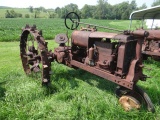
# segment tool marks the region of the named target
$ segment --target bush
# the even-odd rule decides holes
[[[18,17],[22,18],[22,14],[21,13],[17,13],[17,17]]]
[[[29,14],[25,14],[25,18],[30,18],[30,15]]]
[[[22,17],[22,14],[21,13],[17,13],[13,10],[8,11],[10,10],[6,10],[5,17],[6,18],[13,18]]]

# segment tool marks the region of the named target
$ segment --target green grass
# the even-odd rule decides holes
[[[21,29],[25,27],[26,24],[32,25],[35,24],[37,25],[37,29],[40,30],[42,29],[44,38],[47,39],[53,39],[55,36],[56,35],[60,33],[67,33],[68,30],[70,35],[72,31],[67,29],[66,28],[64,24],[64,19],[34,19],[32,18],[28,19],[22,18],[18,18],[16,19],[0,19],[0,41],[19,41],[20,36],[21,32]],[[85,22],[98,25],[111,27],[114,28],[121,30],[127,30],[129,26],[130,22],[129,20],[103,20],[87,19],[83,19],[80,21]],[[98,30],[108,32],[114,32],[116,31],[111,31],[104,29],[101,28],[100,30],[98,27]],[[136,25],[137,27],[137,21],[133,21],[133,28],[134,30]],[[86,27],[84,25],[80,25],[80,27],[82,26]]]
[[[19,54],[19,42],[0,42],[0,93],[0,120],[6,119],[7,120],[29,120],[34,119],[57,120],[88,120],[86,119],[93,120],[160,120],[160,75],[159,71],[160,63],[150,60],[146,61],[145,64],[147,67],[152,68],[152,70],[144,69],[144,73],[152,77],[145,82],[139,82],[138,84],[148,93],[152,100],[155,106],[156,113],[152,114],[144,109],[137,111],[125,112],[118,103],[118,100],[115,95],[114,92],[116,85],[113,83],[98,77],[82,70],[76,70],[72,69],[60,64],[55,63],[57,62],[52,63],[52,69],[54,74],[51,77],[52,83],[52,87],[48,88],[42,87],[41,84],[40,78],[26,76],[23,70]],[[53,50],[53,47],[57,46],[53,41],[49,41],[49,48]]]
[[[59,19],[24,19],[18,18],[20,19],[0,19],[0,41],[19,41],[20,36],[21,34],[22,28],[24,28],[26,24],[29,24],[31,27],[33,24],[37,25],[37,29],[43,31],[44,37],[46,39],[52,39],[56,36],[55,35],[61,32],[66,32],[66,31],[63,21],[65,20]]]

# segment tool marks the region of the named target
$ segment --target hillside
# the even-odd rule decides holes
[[[5,16],[6,10],[10,10],[8,11],[13,10],[17,13],[21,13],[23,18],[25,17],[25,14],[29,14],[31,18],[34,18],[35,13],[33,13],[29,12],[29,9],[27,8],[13,8],[4,6],[0,6],[0,18],[5,18]],[[48,18],[48,13],[40,12],[40,13],[39,17],[42,18]]]
[[[4,6],[0,6],[0,9],[7,9],[12,7]]]

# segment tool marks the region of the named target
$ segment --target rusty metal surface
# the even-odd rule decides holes
[[[154,56],[160,56],[160,52],[154,52],[146,51],[142,51],[142,53],[147,55]]]
[[[124,63],[125,49],[125,44],[123,44],[119,47],[118,52],[118,56],[117,65],[117,69],[116,74],[124,75],[123,74],[123,69]]]
[[[72,44],[84,47],[87,47],[89,42],[89,35],[92,33],[89,31],[74,31],[72,34],[71,41],[72,39]]]
[[[158,61],[160,60],[160,33],[159,35],[160,31],[160,30],[147,30],[147,31],[149,34],[149,36],[144,39],[143,44],[142,53],[144,58],[147,59],[149,55],[150,56],[155,60]]]
[[[148,31],[142,29],[140,30],[136,30],[129,33],[132,34],[135,36],[148,37],[150,35]]]
[[[133,37],[129,35],[119,34],[115,36],[114,35],[113,39],[118,40],[120,41],[118,42],[128,42],[129,40],[133,40]]]
[[[88,36],[91,38],[113,38],[117,35],[119,35],[117,33],[113,33],[101,32],[93,32]]]
[[[48,53],[47,47],[47,43],[43,38],[41,34],[36,28],[36,26],[32,26],[26,25],[27,26],[23,29],[20,40],[20,54],[22,62],[23,67],[26,74],[30,74],[32,72],[41,72],[41,70],[42,69],[42,84],[48,84],[50,82],[50,78],[49,73],[51,70],[50,66],[51,68],[50,62],[49,62],[47,53]],[[29,45],[28,40],[29,42],[28,37],[31,36],[35,38],[32,38],[31,43],[32,43],[31,46]],[[33,45],[35,45],[36,42],[38,44],[37,48]],[[42,67],[40,70],[40,64],[42,64]]]
[[[56,34],[55,41],[60,44],[61,43],[66,43],[68,40],[68,36],[67,38],[66,34],[58,34],[57,36]]]
[[[146,30],[149,32],[149,36],[146,38],[149,40],[160,40],[160,30]]]
[[[106,79],[107,80],[108,80],[120,85],[132,90],[134,85],[134,83],[133,82],[129,82],[125,79],[121,79],[120,77],[114,75],[102,70],[98,69],[94,67],[87,66],[84,64],[78,62],[74,60],[72,60],[71,63],[72,65],[87,71],[91,73]]]

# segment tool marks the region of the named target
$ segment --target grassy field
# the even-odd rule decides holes
[[[41,82],[39,77],[26,76],[23,70],[19,54],[19,38],[21,33],[21,29],[27,24],[31,25],[36,24],[38,30],[43,29],[43,35],[45,39],[54,39],[55,35],[61,33],[65,33],[68,31],[65,27],[63,19],[0,19],[0,77],[0,120],[6,119],[9,120],[15,119],[20,120],[36,119],[65,120],[82,120],[86,119],[93,120],[129,120],[127,119],[136,120],[160,120],[160,75],[159,73],[160,63],[156,62],[152,60],[145,61],[146,70],[144,68],[144,73],[151,77],[145,82],[138,82],[139,86],[146,90],[146,91],[151,98],[155,106],[156,113],[152,114],[152,113],[146,111],[146,109],[142,109],[138,111],[125,112],[119,104],[114,92],[117,85],[113,83],[91,74],[82,70],[75,70],[67,67],[63,65],[57,64],[56,62],[52,63],[52,70],[54,74],[51,76],[52,84],[51,88],[46,88],[41,86]],[[93,24],[97,24],[103,26],[107,26],[122,30],[128,29],[130,21],[108,20],[100,20],[89,19],[85,20],[80,21]],[[49,40],[49,48],[53,50],[56,45],[54,41]],[[140,26],[137,21],[133,21],[133,29]],[[103,29],[98,29],[101,31],[108,31]],[[72,31],[69,30],[69,36]]]
[[[75,70],[56,63],[57,62],[52,63],[52,69],[54,73],[51,77],[52,83],[52,87],[46,88],[41,86],[40,78],[26,76],[23,70],[20,59],[19,52],[19,42],[0,42],[0,106],[0,120],[29,120],[33,119],[58,120],[115,120],[160,120],[160,75],[159,71],[160,63],[149,60],[144,63],[147,68],[152,68],[152,70],[144,69],[144,73],[151,77],[145,82],[139,82],[138,84],[148,93],[152,100],[155,106],[156,112],[154,114],[146,111],[144,108],[138,111],[125,112],[118,103],[118,100],[115,95],[114,92],[116,85],[108,81],[93,75],[89,73],[82,70]],[[57,46],[53,41],[49,41],[49,48],[53,50],[53,46]]]
[[[66,33],[68,30],[70,35],[71,31],[66,29],[65,25],[64,24],[64,19],[28,19],[22,18],[24,19],[18,18],[16,19],[0,19],[0,41],[19,41],[19,38],[21,33],[21,29],[25,27],[26,24],[32,25],[35,24],[37,25],[37,29],[40,30],[42,29],[44,38],[47,39],[52,39],[54,38],[56,34],[62,33]],[[101,20],[89,19],[83,20],[83,19],[80,21],[93,24],[97,24],[102,26],[106,26],[122,30],[127,30],[129,26],[130,21],[126,20]],[[133,29],[135,29],[135,26],[139,27],[139,26],[137,21],[133,21]],[[103,29],[97,29],[103,31],[109,31],[105,29]],[[84,25],[79,25],[82,26]],[[114,30],[113,32],[115,32]]]
[[[29,14],[30,16],[30,18],[34,18],[35,13],[33,13],[29,12],[29,9],[25,8],[0,8],[0,18],[5,18],[5,16],[6,10],[10,10],[8,11],[13,10],[17,13],[21,13],[23,18],[25,18],[25,14]],[[49,14],[48,16],[48,13],[40,12],[39,17],[42,18],[40,17],[47,18],[48,18]]]

